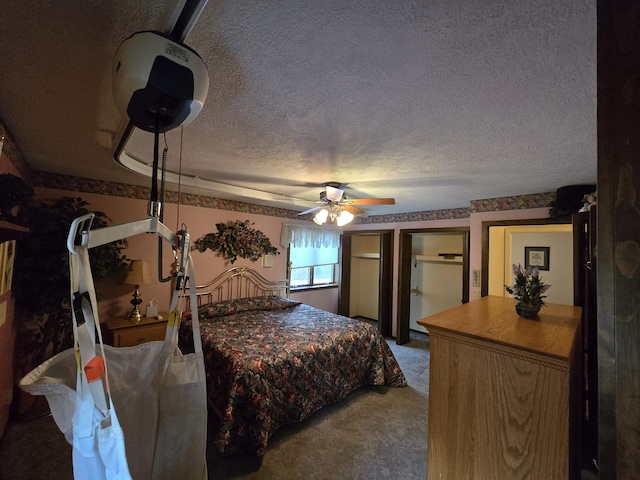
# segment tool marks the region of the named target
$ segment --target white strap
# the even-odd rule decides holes
[[[181,293],[185,293],[187,285],[196,285],[192,257],[188,251],[185,266],[186,273],[188,272],[187,276],[183,278],[178,277],[173,293],[170,308],[170,312],[165,340],[172,350],[177,346],[177,339],[180,322],[184,307],[183,302],[177,302],[182,297]],[[194,351],[198,353],[202,352],[202,344],[200,334],[198,313],[197,308],[191,310],[192,330],[194,347]],[[197,305],[196,288],[190,288],[190,305]]]
[[[199,326],[199,320],[198,316],[196,284],[191,253],[188,253],[190,273],[189,277],[190,295],[190,305],[194,306],[196,307],[191,309],[192,329],[194,340],[194,351],[198,353],[202,352],[202,344]]]
[[[74,326],[74,331],[77,347],[80,353],[80,365],[82,373],[87,378],[87,382],[96,406],[106,417],[112,404],[108,383],[108,375],[101,332],[99,326],[96,295],[90,267],[88,252],[85,247],[78,246],[75,254],[70,253],[70,269],[72,288],[72,306]],[[96,353],[96,332],[98,337],[101,355],[98,357]]]

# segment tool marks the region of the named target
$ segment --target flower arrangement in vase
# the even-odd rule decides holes
[[[514,296],[516,302],[516,310],[519,316],[530,319],[535,318],[541,308],[545,304],[543,299],[546,298],[545,292],[549,289],[551,285],[545,284],[539,275],[539,271],[537,267],[530,267],[525,269],[519,264],[513,264],[512,269],[516,280],[512,286],[505,286],[506,291]]]

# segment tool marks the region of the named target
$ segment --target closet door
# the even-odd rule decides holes
[[[388,231],[381,234],[380,265],[379,325],[379,329],[382,335],[386,337],[392,336],[392,295],[385,292],[391,292],[392,288],[393,268],[393,232]]]
[[[400,279],[398,309],[398,319],[396,335],[396,343],[400,345],[408,343],[410,339],[409,319],[411,306],[410,298],[411,290],[412,234],[405,232],[401,232],[400,237],[400,270],[399,275]]]
[[[352,236],[345,232],[341,237],[341,259],[340,263],[341,267],[340,276],[340,286],[338,302],[338,314],[345,316],[349,316],[349,309],[351,298],[350,292],[351,278],[351,254]]]
[[[385,336],[392,336],[392,327],[393,253],[393,230],[380,230],[378,231],[364,231],[344,232],[341,236],[341,260],[340,287],[338,303],[338,313],[345,316],[364,315],[378,321],[378,329]],[[354,261],[375,262],[376,270],[371,276],[377,279],[368,286],[376,292],[366,294],[367,300],[374,311],[367,314],[352,309],[352,305],[359,303],[357,298],[362,292],[356,291],[358,286],[354,289],[358,274],[358,267],[354,268]],[[357,245],[362,243],[360,237],[376,238],[376,245],[375,252],[370,248],[362,250]]]

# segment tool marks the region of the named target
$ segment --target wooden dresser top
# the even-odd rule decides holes
[[[553,304],[548,304],[541,309],[537,319],[532,320],[520,318],[515,311],[515,303],[514,299],[495,296],[487,296],[419,320],[418,323],[433,333],[449,333],[510,347],[562,360],[569,360],[581,318],[582,307]]]

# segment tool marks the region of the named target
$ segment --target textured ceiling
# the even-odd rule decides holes
[[[396,197],[395,206],[365,207],[370,215],[465,207],[474,199],[554,191],[564,185],[596,182],[596,4],[588,0],[441,0],[431,1],[345,0],[284,0],[276,2],[232,0],[209,1],[185,43],[198,52],[209,68],[210,90],[203,111],[191,124],[167,133],[169,171],[274,194],[271,200],[253,198],[251,190],[211,191],[188,187],[191,192],[300,210],[312,207],[325,181],[341,182],[350,197]],[[0,113],[29,163],[36,170],[149,186],[151,180],[117,165],[112,156],[126,120],[117,112],[111,91],[111,69],[116,48],[128,35],[143,30],[169,31],[182,5],[166,1],[97,0],[44,2],[33,0],[2,7],[0,26]],[[127,154],[148,164],[153,160],[153,135],[136,129],[126,147]]]

